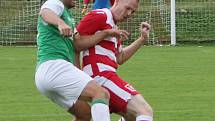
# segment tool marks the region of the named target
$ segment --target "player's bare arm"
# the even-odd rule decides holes
[[[150,25],[146,22],[142,22],[140,26],[140,37],[130,45],[122,49],[122,50],[117,56],[117,63],[121,65],[122,64],[128,60],[142,45],[149,37]]]
[[[42,17],[44,20],[45,21],[50,24],[58,26],[58,28],[60,32],[61,35],[64,36],[72,36],[73,32],[71,28],[59,17],[52,11],[49,9],[42,9],[40,13]]]
[[[74,42],[75,48],[77,51],[81,51],[89,48],[90,47],[94,46],[101,41],[107,37],[111,37],[122,38],[128,39],[129,32],[128,34],[128,32],[124,30],[112,29],[106,29],[108,30],[104,30],[93,35],[80,35],[78,32],[75,36],[75,38]]]

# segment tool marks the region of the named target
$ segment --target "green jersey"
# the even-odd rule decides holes
[[[49,24],[43,21],[42,17],[40,16],[39,15],[38,22],[38,30],[37,43],[38,47],[37,58],[37,63],[38,65],[46,61],[50,60],[63,59],[72,63],[74,62],[74,53],[73,40],[67,37],[63,37],[60,33],[57,26]],[[71,12],[65,6],[60,17],[63,21],[73,29],[74,29],[75,25],[75,22]]]

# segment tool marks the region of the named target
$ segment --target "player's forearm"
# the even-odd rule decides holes
[[[48,9],[44,9],[42,10],[41,10],[40,14],[45,22],[49,23],[50,24],[58,26],[59,25],[65,22],[57,16],[54,12]]]
[[[96,45],[98,43],[104,39],[109,36],[109,34],[108,30],[104,30],[102,31],[97,33],[93,35],[88,35],[84,36],[77,34],[76,34],[75,38],[74,43],[76,50],[80,51],[85,50],[91,47]]]
[[[127,61],[128,59],[132,57],[143,44],[143,40],[139,38],[140,39],[138,39],[128,46],[124,48],[123,48],[122,52],[118,55],[117,60],[118,64],[120,64],[120,65]]]
[[[150,26],[147,22],[142,22],[140,26],[140,34],[141,34],[139,38],[130,45],[123,49],[121,53],[119,55],[118,53],[117,60],[118,64],[122,64],[128,60],[130,57],[131,59],[131,56],[135,54],[135,53],[149,37],[149,32],[151,27]]]

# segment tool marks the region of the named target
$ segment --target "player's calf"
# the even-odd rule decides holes
[[[91,115],[90,108],[91,108],[89,104],[88,103],[84,101],[79,100],[73,105],[74,106],[67,111],[75,116],[75,120],[73,121],[90,121],[91,119]]]
[[[109,106],[109,99],[110,97],[108,91],[107,91],[103,88],[97,83],[95,82],[97,81],[90,81],[85,88],[82,93],[80,99],[89,99],[89,97],[92,101],[91,111],[92,119],[95,121],[110,121]]]
[[[132,98],[129,102],[127,106],[127,113],[130,113],[128,114],[132,116],[129,117],[136,117],[136,121],[153,121],[153,111],[151,107],[139,93],[138,95],[132,96]]]

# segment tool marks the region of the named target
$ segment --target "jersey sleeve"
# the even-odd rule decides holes
[[[41,10],[45,9],[49,9],[59,16],[61,16],[63,12],[64,8],[64,7],[63,3],[59,0],[49,0],[47,1],[42,5]]]
[[[92,12],[86,15],[80,22],[77,26],[77,32],[81,35],[91,35],[97,32],[97,31],[101,31],[102,30],[107,29],[106,26],[107,25],[106,22],[107,17],[105,13],[106,12],[100,11],[92,11]]]

